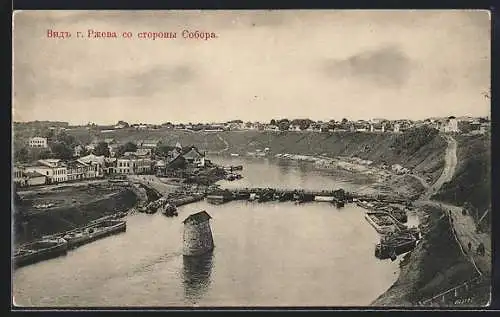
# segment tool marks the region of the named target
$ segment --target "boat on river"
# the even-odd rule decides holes
[[[13,256],[13,263],[15,267],[19,267],[54,258],[59,256],[66,255],[68,248],[68,241],[62,238],[52,238],[50,239],[43,239],[33,242],[22,245],[16,250]]]
[[[178,216],[177,208],[174,204],[170,204],[168,202],[162,210],[162,214],[168,217]]]
[[[171,200],[171,204],[175,205],[177,207],[196,202],[203,200],[205,197],[205,195],[200,193],[196,194],[193,194],[185,196],[175,199]]]
[[[417,240],[413,234],[409,233],[395,233],[391,234],[382,236],[380,243],[377,244],[375,248],[375,256],[380,259],[385,259],[390,258],[394,261],[398,255],[403,254],[412,250],[416,247]]]
[[[120,220],[110,219],[108,220],[104,220],[86,227],[78,229],[66,233],[61,237],[68,242],[68,248],[71,249],[94,241],[105,237],[114,234],[126,231],[126,220]]]
[[[374,205],[372,203],[365,201],[361,200],[357,200],[356,203],[356,204],[362,208],[369,210],[374,210]]]
[[[290,192],[284,192],[279,195],[279,199],[277,199],[281,202],[293,200],[294,196],[294,194]]]
[[[388,214],[384,212],[367,212],[365,215],[365,219],[372,225],[377,232],[381,234],[385,234],[397,230],[397,227],[392,217]]]
[[[332,202],[336,199],[335,198],[334,196],[327,196],[317,195],[314,197],[314,201],[325,202]]]
[[[231,200],[232,199],[232,195],[230,192],[226,192],[224,191],[222,192],[216,193],[212,193],[206,196],[207,202],[213,204],[222,204],[227,202]]]

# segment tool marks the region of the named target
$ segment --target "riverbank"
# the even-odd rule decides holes
[[[98,219],[108,216],[122,213],[136,205],[138,198],[134,192],[127,186],[112,184],[81,184],[77,188],[73,187],[54,189],[47,189],[41,188],[35,191],[31,191],[24,196],[21,203],[15,206],[16,212],[13,220],[15,228],[14,244],[16,245],[36,240],[44,236],[51,235],[64,232],[84,226]],[[54,203],[54,207],[39,209],[34,207],[41,206],[49,206]]]
[[[433,193],[440,192],[442,186],[455,178],[455,171],[457,164],[457,147],[456,142],[452,136],[444,136],[448,143],[445,158],[445,167],[440,177],[426,192],[416,204],[421,219],[423,238],[420,244],[403,259],[398,280],[383,294],[372,303],[373,306],[457,306],[480,307],[489,304],[491,289],[491,256],[490,245],[486,235],[478,233],[471,217],[459,207],[434,201],[427,200]],[[486,247],[486,251],[481,254],[477,252],[479,245]],[[459,163],[463,164],[467,157],[462,157]]]
[[[454,238],[447,218],[441,210],[433,206],[425,206],[418,211],[421,232],[423,237],[415,249],[400,260],[401,271],[397,280],[388,290],[374,301],[371,306],[416,306],[418,302],[422,301],[458,284],[464,282],[473,277],[475,272],[473,265],[464,258]]]

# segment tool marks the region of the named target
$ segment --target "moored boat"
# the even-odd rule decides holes
[[[377,244],[375,248],[375,256],[380,259],[385,259],[390,258],[394,261],[398,255],[408,252],[414,249],[418,240],[411,234],[407,233],[399,233],[397,234],[393,234],[382,237],[380,243]]]
[[[280,202],[289,201],[293,199],[294,195],[292,193],[288,192],[284,192],[279,195],[279,199],[278,199]]]
[[[168,217],[178,216],[178,214],[176,206],[172,204],[167,203],[163,209],[162,210],[162,214]]]
[[[368,202],[362,200],[358,200],[357,199],[356,204],[359,206],[363,208],[368,210],[372,210],[374,209],[374,205]]]
[[[383,234],[384,234],[395,231],[397,228],[394,222],[391,217],[387,213],[381,212],[367,212],[365,215],[365,219],[371,224],[378,233]]]
[[[15,267],[19,267],[54,258],[59,256],[66,255],[68,247],[68,243],[65,239],[61,238],[54,238],[52,239],[44,239],[33,242],[20,246],[15,252],[13,256],[13,263]]]
[[[335,200],[333,196],[325,196],[317,195],[314,197],[314,201],[325,202],[334,202],[334,200]]]
[[[66,233],[63,237],[68,243],[68,248],[74,248],[94,241],[105,237],[110,235],[126,231],[126,221],[122,220],[117,220],[109,219],[94,224],[89,226]]]

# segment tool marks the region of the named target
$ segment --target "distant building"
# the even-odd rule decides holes
[[[371,124],[370,125],[370,131],[373,132],[385,132],[385,125],[381,123],[373,123]]]
[[[138,145],[139,148],[150,149],[155,149],[158,145],[159,141],[157,140],[145,140],[141,142]]]
[[[147,174],[151,173],[152,169],[152,162],[149,158],[145,158],[139,157],[132,155],[126,157],[118,158],[116,162],[117,162],[116,169],[116,173],[121,174]]]
[[[48,147],[48,143],[47,138],[41,137],[33,137],[29,139],[29,147],[34,148],[46,148]]]
[[[357,121],[359,122],[355,122],[352,126],[352,129],[357,132],[366,132],[370,130],[370,124],[367,122],[361,121]]]
[[[393,132],[397,132],[396,133],[400,132],[400,123],[395,123],[393,126]]]
[[[13,182],[16,184],[21,185],[21,184],[23,181],[23,168],[21,167],[15,166],[13,169]]]
[[[186,162],[190,164],[198,164],[202,163],[202,157],[203,159],[205,155],[199,152],[197,148],[193,146],[191,147],[182,151],[184,152],[182,155]]]
[[[450,116],[447,121],[447,123],[444,127],[444,132],[454,133],[458,133],[459,132],[458,123],[457,119],[453,116]]]
[[[65,164],[61,160],[57,159],[48,159],[44,160],[40,160],[34,165],[25,167],[25,172],[36,172],[44,175],[49,183],[58,183],[67,181],[67,168]]]
[[[80,157],[82,152],[83,152],[84,148],[84,147],[80,145],[76,145],[78,146],[75,146],[73,156],[76,157]]]
[[[102,177],[104,173],[104,168],[106,167],[106,163],[105,162],[106,158],[103,156],[98,156],[91,154],[84,157],[82,157],[77,161],[88,164],[88,167],[86,171],[86,178],[91,178]]]
[[[25,178],[23,186],[30,186],[43,185],[47,183],[47,177],[44,175],[38,172],[34,171],[35,172],[28,172],[24,173]]]
[[[67,180],[70,181],[79,180],[83,180],[87,178],[87,173],[90,166],[88,164],[75,160],[77,161],[72,161],[67,163]]]

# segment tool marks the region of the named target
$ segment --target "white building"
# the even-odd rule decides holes
[[[454,117],[449,117],[446,123],[443,127],[443,132],[452,133],[457,133],[459,132],[458,123],[457,119]]]
[[[33,137],[29,139],[29,147],[36,148],[47,148],[48,146],[47,138],[39,137]]]
[[[132,156],[117,159],[116,173],[121,174],[135,174],[150,173],[152,169],[152,161],[148,158],[141,158],[131,155]]]
[[[393,127],[393,132],[400,132],[400,125],[399,123],[395,123]]]
[[[48,181],[51,183],[56,183],[65,182],[68,180],[67,173],[67,168],[65,164],[61,160],[57,159],[47,159],[45,160],[41,160],[37,161],[36,165],[26,167],[24,172],[36,172],[43,175],[47,177]]]

